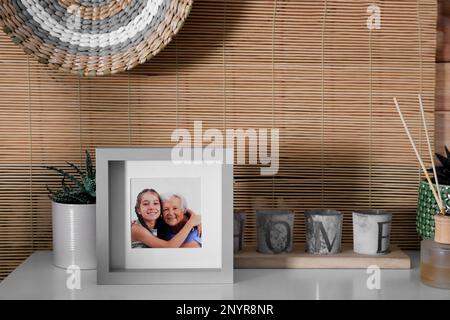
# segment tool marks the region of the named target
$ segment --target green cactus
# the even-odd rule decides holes
[[[56,172],[62,176],[61,189],[53,192],[47,185],[47,189],[49,193],[49,198],[53,201],[58,203],[73,204],[94,204],[96,201],[96,192],[95,171],[93,167],[91,157],[88,151],[86,150],[86,156],[85,171],[73,163],[66,162],[76,173],[69,173],[61,169],[51,166],[45,166],[45,168]],[[66,179],[70,181],[73,184],[70,186],[66,184]]]

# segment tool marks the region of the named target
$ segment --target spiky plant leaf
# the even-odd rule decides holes
[[[71,187],[67,185],[66,185],[65,181],[65,177],[63,177],[61,183],[63,189],[62,190],[66,191],[64,192],[69,192],[71,191]]]
[[[94,197],[96,196],[96,184],[94,180],[92,180],[85,178],[83,182],[84,182],[84,191]]]
[[[85,173],[76,165],[70,162],[66,161],[66,163],[74,169],[75,169],[75,171],[81,176],[79,177],[84,177]]]
[[[87,150],[85,151],[86,155],[86,169],[88,178],[92,180],[95,180],[95,173],[93,167],[92,160],[89,152]]]
[[[450,152],[447,147],[447,146],[444,147],[446,154],[447,158],[450,158]]]
[[[57,172],[63,176],[67,178],[77,185],[79,188],[83,188],[83,186],[82,182],[77,179],[76,177],[71,174],[68,173],[61,169],[57,168],[53,166],[46,166],[47,169],[52,170]]]
[[[437,177],[439,184],[444,185],[450,185],[450,152],[447,146],[445,146],[445,152],[446,156],[436,153],[437,158],[441,164],[441,166],[437,166],[436,169],[436,177],[432,177],[432,182],[435,183]],[[433,172],[432,168],[427,170],[427,171],[431,173]]]
[[[46,166],[45,168],[59,173],[62,177],[60,190],[56,191],[51,190],[48,186],[46,186],[49,198],[55,202],[69,204],[95,204],[96,200],[96,193],[95,172],[92,164],[92,160],[88,151],[86,151],[86,172],[82,170],[79,166],[69,162],[66,162],[71,168],[75,170],[75,174],[72,174],[61,169],[51,166]],[[70,180],[74,185],[66,185],[66,179]]]
[[[436,153],[437,158],[438,158],[441,163],[443,167],[448,167],[450,164],[450,159],[443,156],[443,155]]]

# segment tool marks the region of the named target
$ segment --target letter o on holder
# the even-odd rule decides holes
[[[258,208],[256,217],[257,227],[257,251],[266,254],[274,254],[287,253],[292,251],[293,230],[294,218],[294,212],[290,210],[275,209],[259,210]]]
[[[276,254],[284,252],[287,252],[292,237],[290,228],[289,224],[285,221],[272,221],[266,225],[266,231],[265,229],[266,239],[266,244],[268,248]]]

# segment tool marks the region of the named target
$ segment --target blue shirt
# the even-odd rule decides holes
[[[195,241],[201,245],[202,243],[201,238],[198,233],[198,229],[196,228],[190,231],[190,232],[183,243],[188,243],[194,241]],[[167,240],[169,240],[173,238],[176,234],[170,233],[170,231],[167,235]]]

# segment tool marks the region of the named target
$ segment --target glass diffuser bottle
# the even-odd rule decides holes
[[[427,285],[440,288],[450,289],[450,244],[439,243],[431,240],[423,240],[421,243],[421,252],[420,267],[421,281]]]

